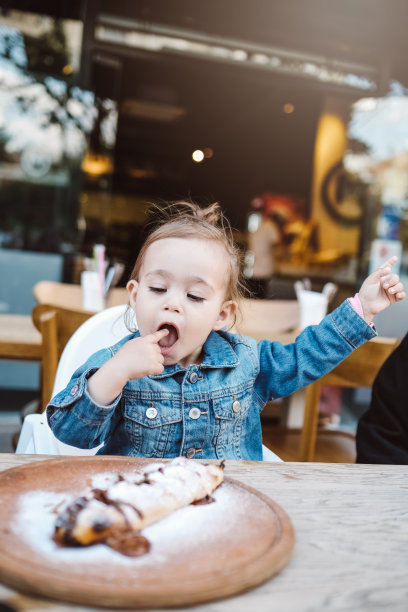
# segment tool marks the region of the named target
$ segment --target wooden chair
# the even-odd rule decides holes
[[[90,317],[92,313],[79,310],[72,310],[48,304],[40,304],[35,306],[32,312],[32,319],[35,326],[40,332],[42,337],[41,354],[41,412],[45,410],[47,403],[51,399],[55,376],[59,360],[62,352],[66,344],[76,329]]]
[[[318,414],[321,389],[323,385],[346,387],[371,387],[376,376],[383,363],[398,345],[401,339],[377,337],[358,348],[333,370],[322,378],[306,388],[305,399],[304,420],[301,432],[298,454],[298,461],[314,461],[315,448],[318,425]]]

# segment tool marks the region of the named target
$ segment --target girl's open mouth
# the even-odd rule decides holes
[[[179,334],[177,328],[173,325],[169,323],[163,323],[158,329],[168,329],[168,334],[163,338],[158,343],[160,347],[162,355],[166,355],[170,353],[176,343],[178,339]]]

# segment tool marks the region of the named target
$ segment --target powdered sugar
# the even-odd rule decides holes
[[[165,564],[176,564],[188,556],[191,563],[199,564],[202,555],[216,547],[218,556],[213,562],[223,567],[222,551],[228,554],[232,545],[236,546],[238,541],[242,547],[263,546],[258,532],[271,524],[271,509],[264,501],[239,485],[226,481],[213,494],[215,502],[210,504],[194,506],[190,505],[180,509],[163,519],[145,528],[142,533],[151,542],[151,551],[145,555],[135,558],[127,557],[103,545],[76,548],[60,547],[52,540],[56,518],[62,507],[73,499],[72,493],[55,493],[48,491],[33,491],[21,495],[19,501],[17,515],[12,527],[15,535],[39,557],[39,562],[51,563],[64,572],[64,566],[69,566],[69,573],[80,574],[93,563],[102,578],[112,566],[155,567]],[[117,480],[117,474],[103,473],[93,477],[91,485],[105,488]],[[75,492],[75,496],[85,494],[90,489],[85,487],[83,491]]]

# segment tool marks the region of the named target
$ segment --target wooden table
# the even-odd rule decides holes
[[[37,360],[41,360],[41,335],[35,328],[30,315],[4,314],[0,314],[0,359]]]
[[[280,612],[365,612],[406,612],[408,599],[408,466],[371,466],[347,464],[312,464],[290,463],[276,464],[227,461],[226,475],[258,489],[281,505],[291,518],[296,532],[296,543],[292,558],[282,572],[262,586],[239,596],[191,608],[196,612],[269,612],[273,610]],[[92,612],[93,608],[50,602],[22,595],[0,585],[0,600],[26,612],[45,610],[49,612]],[[50,459],[47,456],[0,454],[0,471],[29,461]]]
[[[41,336],[34,326],[30,315],[0,314],[0,359],[20,360],[31,361],[41,360]],[[36,284],[35,297],[39,303],[48,303],[78,309],[82,309],[82,291],[80,285],[47,281],[42,281]],[[114,288],[108,295],[106,307],[127,303],[127,291],[123,288]]]
[[[65,308],[70,308],[76,310],[81,310],[83,302],[82,290],[81,285],[76,284],[51,281],[40,281],[34,286],[33,293],[36,300],[39,304],[48,304]],[[106,299],[105,308],[128,303],[128,293],[126,288],[121,288],[115,287],[108,292]]]

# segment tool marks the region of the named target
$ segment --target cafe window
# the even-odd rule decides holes
[[[75,240],[77,167],[86,145],[86,135],[92,125],[95,111],[91,94],[80,89],[75,83],[80,61],[82,23],[78,20],[57,20],[52,17],[11,10],[0,17],[0,173],[2,184],[0,195],[1,220],[0,231],[0,243],[2,247],[46,251],[69,250]]]
[[[114,100],[98,97],[92,90],[79,86],[83,24],[79,18],[64,18],[14,10],[10,10],[0,15],[0,176],[2,183],[0,194],[0,248],[61,253],[66,263],[74,260],[83,238],[84,230],[79,209],[84,169],[91,175],[108,158],[107,153],[115,144],[117,111]],[[65,273],[71,281],[73,271],[68,269]]]
[[[363,254],[371,271],[392,255],[398,256],[398,267],[403,275],[408,275],[408,91],[400,83],[393,81],[387,95],[379,98],[365,97],[357,101],[353,106],[348,130],[349,146],[344,158],[344,168],[355,183],[364,186],[370,208],[369,222],[366,229],[367,235],[366,248]]]

